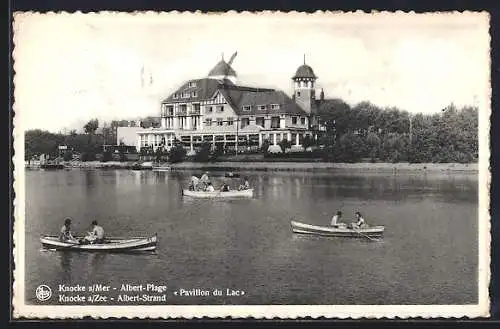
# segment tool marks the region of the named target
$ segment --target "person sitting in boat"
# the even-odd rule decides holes
[[[201,177],[200,181],[203,183],[208,184],[209,182],[208,171],[204,173]]]
[[[215,192],[215,189],[211,182],[209,182],[208,181],[207,186],[205,190],[207,192]]]
[[[331,222],[331,226],[336,227],[338,227],[340,223],[339,220],[340,220],[342,216],[342,212],[341,211],[337,211],[335,215],[332,217]]]
[[[224,192],[229,192],[230,190],[230,189],[227,183],[224,183],[221,188],[221,191]]]
[[[248,177],[246,177],[244,178],[244,182],[243,184],[239,186],[239,190],[246,190],[250,189],[250,185],[248,179]]]
[[[368,224],[366,224],[364,219],[362,215],[358,210],[356,213],[355,211],[355,215],[357,222],[355,223],[353,223],[353,228],[361,228],[366,226]]]
[[[73,236],[71,230],[71,217],[70,219],[69,217],[65,219],[63,227],[62,226],[61,231],[59,236],[59,240],[65,242],[67,241],[72,242],[77,242],[77,241]]]
[[[81,243],[88,243],[92,244],[99,243],[104,243],[104,233],[105,235],[104,229],[100,226],[99,226],[97,221],[95,220],[93,221],[92,222],[92,231],[88,232],[88,235],[83,239],[85,240]]]
[[[190,191],[194,191],[197,187],[199,183],[199,181],[198,177],[197,177],[193,175],[192,177],[191,175],[191,180],[188,186],[188,188]]]

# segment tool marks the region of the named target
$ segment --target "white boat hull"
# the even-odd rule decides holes
[[[241,190],[242,191],[237,190],[225,192],[219,191],[212,192],[198,191],[193,191],[184,189],[183,194],[184,196],[200,198],[230,198],[249,197],[253,197],[253,189]]]
[[[292,231],[295,233],[307,234],[314,235],[336,237],[364,238],[379,238],[383,237],[385,226],[375,226],[363,228],[358,228],[354,229],[346,227],[322,226],[313,225],[299,222],[291,220]]]
[[[72,242],[60,241],[57,236],[44,236],[40,238],[43,247],[48,249],[80,251],[97,252],[126,252],[149,251],[154,251],[157,247],[157,234],[151,237],[120,238],[108,238],[105,243],[87,244],[80,244],[77,242]]]

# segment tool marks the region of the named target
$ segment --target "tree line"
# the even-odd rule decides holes
[[[319,123],[325,128],[318,132],[318,138],[307,137],[302,140],[304,151],[314,149],[304,156],[320,157],[325,161],[344,162],[368,161],[429,163],[434,162],[453,162],[466,163],[478,161],[478,107],[468,106],[458,108],[452,104],[438,113],[413,115],[397,108],[380,108],[368,102],[363,102],[351,107],[340,99],[324,100],[319,109]],[[94,160],[97,153],[102,152],[102,144],[117,145],[116,134],[116,126],[130,126],[131,122],[126,120],[105,122],[98,133],[99,121],[93,118],[83,126],[82,133],[78,133],[74,130],[68,134],[52,133],[38,129],[25,132],[25,157],[30,160],[34,155],[47,154],[53,156],[60,155],[58,145],[67,145],[69,150],[65,156],[69,158],[71,152],[81,153],[81,160]],[[182,144],[178,140],[170,155],[175,159],[182,159],[185,155]],[[148,117],[140,125],[146,128],[159,126],[158,118]],[[283,156],[295,156],[284,152],[292,146],[288,140],[282,140],[279,144],[283,150]],[[197,158],[204,159],[209,157],[209,143],[199,150],[200,154]],[[164,151],[141,150],[142,153],[160,156],[165,155]],[[260,151],[267,155],[269,141],[265,141]]]
[[[362,159],[368,159],[372,161],[428,163],[435,162],[443,163],[450,162],[468,163],[478,161],[478,107],[469,106],[458,108],[452,104],[434,114],[418,114],[414,115],[396,108],[380,108],[368,102],[363,102],[351,107],[341,100],[327,100],[319,108],[320,122],[326,129],[316,142],[324,147],[323,155],[326,160],[340,162],[356,162]]]
[[[72,130],[68,133],[53,133],[39,129],[29,130],[25,132],[25,159],[28,160],[41,154],[45,154],[53,157],[62,156],[66,159],[70,159],[73,153],[81,154],[82,160],[94,160],[97,154],[102,153],[102,145],[117,145],[116,127],[120,127],[137,126],[136,121],[130,120],[116,120],[100,123],[98,119],[90,119],[82,128],[81,133],[76,130]],[[139,125],[144,128],[157,127],[160,125],[158,118],[152,117],[141,118]],[[58,149],[60,145],[66,145],[68,149],[62,152]]]

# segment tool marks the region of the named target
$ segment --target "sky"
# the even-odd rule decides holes
[[[81,128],[91,117],[102,120],[125,119],[159,115],[161,101],[187,80],[206,77],[211,68],[224,56],[226,60],[237,50],[237,55],[232,65],[238,76],[238,84],[276,88],[289,94],[293,92],[291,78],[305,59],[318,77],[317,88],[323,88],[326,98],[340,98],[352,105],[366,100],[383,107],[395,106],[413,113],[435,113],[453,102],[456,106],[473,105],[483,108],[489,108],[489,23],[487,14],[460,13],[450,14],[397,14],[271,13],[238,13],[202,14],[170,13],[26,14],[17,14],[14,21],[14,109],[18,122],[24,130],[37,128],[55,132]]]

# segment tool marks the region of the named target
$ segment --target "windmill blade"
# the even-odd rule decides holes
[[[234,60],[235,56],[236,58],[237,52],[237,50],[231,57],[228,62],[228,63],[226,64],[231,65]]]

